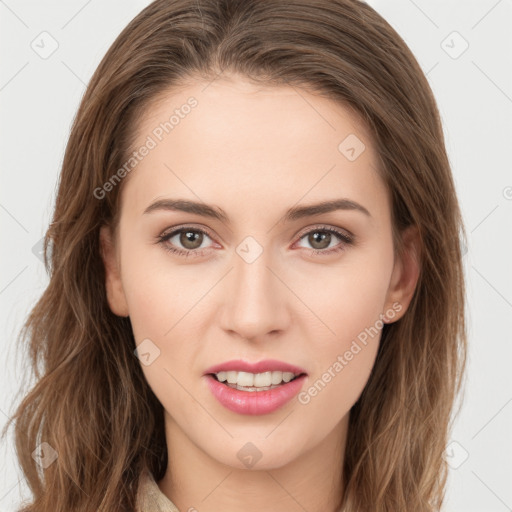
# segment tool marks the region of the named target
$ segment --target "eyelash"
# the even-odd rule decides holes
[[[200,233],[206,235],[210,238],[213,238],[206,230],[189,226],[183,226],[167,234],[161,235],[157,237],[157,243],[161,244],[166,251],[175,254],[179,256],[188,257],[192,255],[199,257],[204,255],[207,249],[201,249],[189,250],[179,249],[169,246],[166,242],[177,234],[188,231]],[[317,227],[306,232],[299,237],[299,241],[309,234],[317,232],[324,232],[333,234],[341,239],[343,242],[331,249],[317,250],[319,249],[309,249],[311,257],[317,255],[324,256],[339,252],[345,249],[344,245],[353,245],[354,241],[353,236],[348,235],[334,228],[321,226],[323,227]]]

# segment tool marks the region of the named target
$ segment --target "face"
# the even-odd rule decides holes
[[[406,312],[418,275],[413,256],[398,260],[393,249],[390,198],[377,170],[378,160],[370,135],[351,110],[300,88],[255,86],[236,75],[209,83],[197,81],[179,90],[171,90],[148,108],[138,127],[136,148],[147,147],[123,184],[119,229],[115,238],[106,226],[101,230],[102,252],[107,272],[107,293],[112,312],[130,318],[145,377],[164,408],[167,434],[185,441],[211,460],[242,469],[244,450],[262,454],[257,468],[276,468],[291,463],[340,432],[369,377],[377,353],[384,314],[388,323],[396,321]],[[242,384],[273,389],[245,391],[218,381],[227,378]],[[281,380],[279,370],[299,376],[287,384],[270,384]],[[324,202],[338,202],[338,208],[306,209]]]

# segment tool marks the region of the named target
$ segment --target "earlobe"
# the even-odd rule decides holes
[[[411,226],[402,233],[403,248],[402,256],[395,263],[389,285],[384,314],[389,310],[393,311],[392,319],[390,318],[384,319],[385,323],[391,323],[400,319],[405,313],[408,308],[414,294],[420,273],[421,263],[421,242],[418,230],[416,226]]]
[[[121,278],[115,247],[109,225],[100,227],[100,251],[105,270],[105,283],[107,299],[112,312],[118,316],[127,317],[129,313]]]

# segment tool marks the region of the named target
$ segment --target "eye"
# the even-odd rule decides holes
[[[200,256],[204,254],[204,247],[202,247],[205,237],[211,238],[205,230],[188,226],[185,226],[174,230],[168,234],[160,235],[157,241],[162,244],[165,250],[178,255],[188,257],[189,255]],[[182,249],[178,248],[180,244],[184,248]],[[172,245],[168,243],[172,241]]]
[[[306,242],[310,244],[313,248],[310,250],[311,255],[329,255],[344,250],[347,245],[353,245],[354,241],[353,235],[351,235],[335,228],[321,226],[309,231],[304,234],[300,237],[300,240],[306,239]],[[337,243],[331,244],[334,242],[336,237],[343,242],[336,244]]]

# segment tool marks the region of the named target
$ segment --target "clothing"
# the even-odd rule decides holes
[[[149,471],[146,471],[141,474],[137,493],[136,512],[179,512],[178,508],[174,505],[160,489],[153,476]]]

